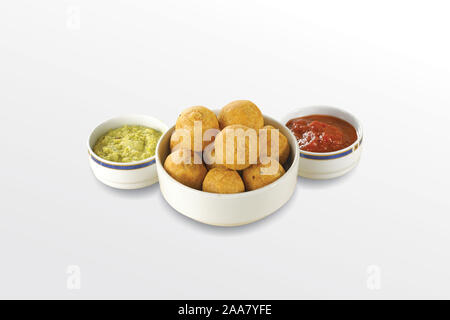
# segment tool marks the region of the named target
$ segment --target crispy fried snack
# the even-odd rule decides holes
[[[216,163],[215,154],[214,143],[212,143],[205,148],[203,152],[203,161],[207,169],[210,170],[214,168],[227,168],[222,164],[220,164]]]
[[[259,132],[259,136],[261,140],[265,133],[266,137],[266,144],[262,143],[262,146],[260,146],[260,156],[264,155],[268,157],[274,158],[278,157],[278,161],[282,164],[286,162],[288,158],[290,153],[290,149],[287,138],[282,133],[278,131],[279,138],[278,139],[278,153],[276,149],[276,146],[271,144],[275,144],[275,141],[272,141],[272,130],[277,130],[272,126],[266,124]],[[271,150],[273,146],[274,150]]]
[[[214,143],[215,147],[215,159],[217,164],[222,164],[229,169],[236,170],[242,170],[247,168],[252,164],[256,164],[258,159],[258,135],[256,130],[242,125],[233,125],[226,127],[217,135]]]
[[[214,134],[208,137],[207,141],[203,141],[204,135],[206,131],[212,129],[216,130],[216,134],[219,130],[219,124],[216,115],[212,111],[205,107],[201,106],[195,106],[186,109],[181,113],[176,122],[175,131],[171,139],[171,147],[175,150],[177,144],[182,143],[183,147],[187,147],[191,150],[198,152],[202,151],[207,145],[214,141]],[[189,133],[191,141],[184,141],[185,133],[180,131],[178,135],[175,133],[182,128]],[[201,130],[194,130],[195,122],[201,123]]]
[[[258,107],[255,104],[248,100],[238,100],[230,103],[223,107],[218,117],[220,128],[222,129],[228,126],[237,124],[242,125],[258,130],[264,126],[264,119],[262,114]]]
[[[196,189],[201,190],[203,181],[207,173],[207,170],[201,160],[201,156],[189,150],[183,149],[178,149],[169,155],[166,159],[164,163],[164,167],[167,172],[176,180],[181,183],[192,188]]]
[[[275,181],[281,177],[285,173],[284,169],[279,162],[271,158],[269,163],[264,164],[260,163],[255,165],[253,165],[243,171],[243,178],[245,185],[247,191],[255,190],[263,187]]]
[[[212,168],[207,174],[203,182],[203,186],[202,187],[203,191],[207,192],[224,194],[228,194],[244,192],[245,190],[244,184],[240,176],[237,171],[221,168]]]

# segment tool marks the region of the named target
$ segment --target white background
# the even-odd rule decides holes
[[[0,103],[1,109],[0,298],[270,298],[450,298],[450,202],[449,198],[450,54],[450,7],[446,1],[193,1],[5,0],[0,2]],[[121,191],[106,187],[94,178],[87,163],[86,139],[97,123],[124,113],[140,113],[155,116],[172,126],[179,112],[192,104],[218,108],[235,99],[251,99],[264,113],[280,119],[293,108],[317,104],[335,105],[354,113],[363,123],[365,134],[363,156],[359,166],[345,177],[325,182],[300,179],[294,197],[275,214],[257,223],[237,228],[220,228],[199,224],[175,212],[162,198],[158,185],[135,191]],[[81,267],[81,290],[68,290],[66,269],[70,264]],[[370,265],[380,272],[380,288],[370,286]]]

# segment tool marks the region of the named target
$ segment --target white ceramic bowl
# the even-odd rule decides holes
[[[344,120],[350,123],[356,129],[357,135],[357,139],[353,144],[346,148],[333,152],[323,153],[319,153],[300,150],[299,169],[298,174],[303,177],[313,179],[326,179],[335,178],[343,175],[353,169],[359,162],[362,151],[363,131],[361,124],[356,117],[344,110],[335,107],[327,106],[313,106],[307,107],[299,108],[290,113],[283,118],[284,125],[291,119],[299,117],[317,114],[330,115]]]
[[[165,160],[169,153],[169,147],[170,137],[175,128],[173,127],[166,132],[160,140],[157,147],[156,161],[161,192],[168,203],[177,211],[197,221],[207,224],[219,226],[238,226],[254,222],[263,218],[274,212],[286,203],[292,195],[296,187],[299,153],[296,140],[292,133],[284,126],[270,117],[265,116],[265,123],[279,129],[288,139],[291,150],[291,154],[285,165],[286,173],[280,178],[271,184],[257,190],[234,194],[217,194],[200,191],[186,186],[173,179],[166,171],[163,166]]]
[[[93,131],[89,137],[87,144],[90,165],[94,174],[98,180],[109,186],[120,189],[136,189],[145,187],[156,183],[158,180],[155,162],[155,156],[140,161],[134,162],[122,163],[114,162],[103,159],[95,154],[92,149],[94,145],[99,138],[110,130],[125,125],[140,125],[156,129],[164,133],[167,129],[167,126],[159,120],[145,115],[124,115],[106,121],[97,126]]]

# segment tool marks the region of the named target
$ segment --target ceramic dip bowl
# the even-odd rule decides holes
[[[356,141],[351,145],[338,151],[322,153],[299,150],[300,154],[298,174],[303,177],[313,179],[328,179],[341,176],[353,169],[359,162],[362,153],[363,131],[360,121],[355,116],[344,110],[339,108],[328,106],[313,106],[295,109],[283,118],[283,125],[292,119],[312,115],[327,115],[336,117],[346,121],[352,125],[356,129],[357,137]]]
[[[98,139],[112,129],[118,128],[125,125],[139,125],[155,129],[164,133],[167,129],[167,126],[159,120],[145,115],[125,115],[110,119],[100,124],[93,130],[88,139],[87,144],[90,165],[96,178],[103,183],[109,186],[120,189],[139,189],[153,184],[158,181],[155,156],[140,161],[123,163],[121,162],[114,162],[103,159],[93,152],[93,148]]]

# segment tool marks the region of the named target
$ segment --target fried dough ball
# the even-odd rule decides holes
[[[191,148],[191,137],[190,132],[186,132],[188,133],[186,139],[185,139],[183,135],[183,131],[181,130],[178,131],[175,129],[171,136],[170,141],[170,148],[171,152],[173,152],[181,148],[184,149],[190,150]]]
[[[260,163],[255,165],[253,165],[243,171],[243,174],[242,174],[245,185],[247,191],[255,190],[263,187],[275,181],[281,177],[285,173],[284,169],[279,162],[271,158],[269,163],[264,164]]]
[[[270,125],[266,125],[259,131],[259,136],[261,140],[264,135],[264,131],[267,138],[267,143],[265,148],[261,146],[260,156],[264,156],[274,158],[278,157],[279,163],[284,164],[288,158],[290,153],[290,148],[288,143],[288,139],[278,130],[278,134],[279,135],[278,142],[278,153],[276,149],[272,151],[272,130],[277,130],[277,129]]]
[[[219,124],[216,115],[212,111],[205,107],[201,106],[195,106],[186,109],[181,113],[176,122],[176,131],[183,129],[188,131],[190,135],[190,143],[189,149],[198,152],[202,151],[207,145],[214,141],[214,136],[219,130]],[[188,142],[184,142],[182,138],[184,135],[180,134],[178,138],[171,141],[171,147],[174,147],[181,142],[184,146],[189,144]],[[212,129],[216,130],[214,135],[207,141],[203,141],[204,134],[208,129]],[[200,121],[202,126],[201,130],[194,131],[194,125],[196,121]],[[197,144],[194,143],[194,134],[198,140]]]
[[[185,185],[195,189],[201,190],[203,181],[207,173],[207,169],[203,164],[200,156],[194,152],[184,149],[178,149],[169,155],[166,159],[164,163],[164,167],[171,177],[172,177],[179,182]]]
[[[203,182],[203,186],[202,187],[203,191],[207,192],[225,194],[239,193],[245,191],[245,187],[243,182],[240,176],[236,171],[223,168],[212,168],[207,174]]]
[[[264,126],[264,119],[262,114],[258,107],[252,102],[248,100],[238,100],[230,103],[223,107],[218,117],[220,128],[222,129],[228,126],[237,124],[242,125],[258,130]]]
[[[205,165],[208,170],[210,170],[214,168],[227,168],[222,164],[220,164],[216,163],[215,156],[214,142],[205,148],[203,152],[203,160]]]
[[[247,168],[252,164],[257,163],[258,157],[258,138],[257,131],[242,125],[232,125],[226,127],[217,135],[214,143],[215,147],[215,159],[217,164],[223,164],[226,168],[234,170],[243,170]]]

